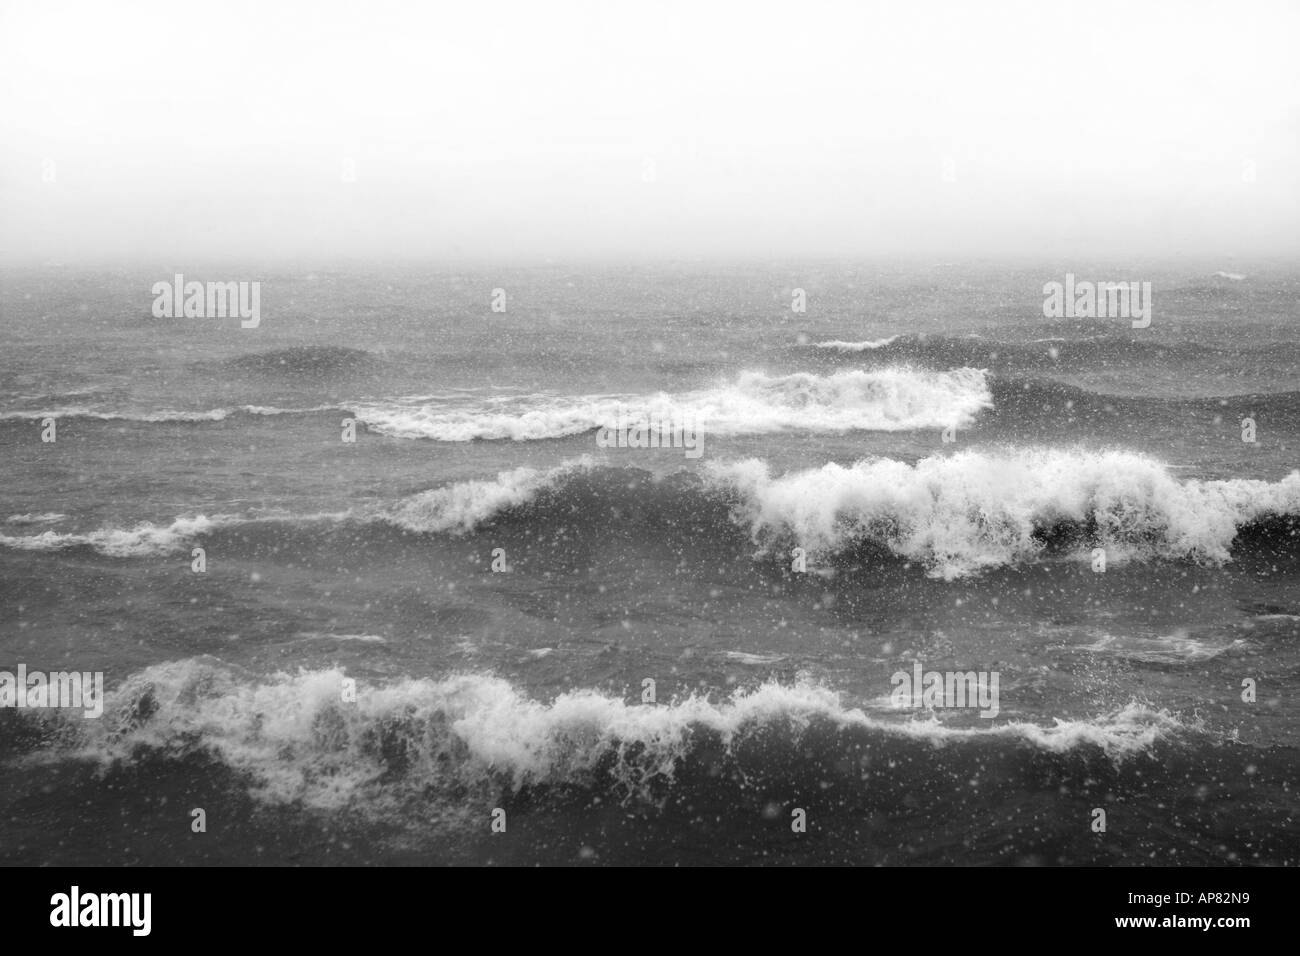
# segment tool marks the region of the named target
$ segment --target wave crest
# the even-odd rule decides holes
[[[22,535],[0,535],[0,545],[23,550],[52,551],[84,545],[113,558],[158,555],[181,551],[193,539],[231,526],[264,523],[304,526],[312,522],[387,525],[412,533],[464,536],[493,522],[510,519],[606,527],[611,513],[644,513],[657,534],[708,535],[717,542],[736,532],[733,544],[743,546],[743,534],[760,546],[760,558],[797,544],[814,559],[832,560],[871,547],[926,567],[933,576],[952,579],[995,567],[1031,562],[1046,554],[1087,555],[1090,548],[1105,548],[1108,562],[1163,560],[1226,563],[1235,545],[1292,554],[1300,523],[1300,470],[1276,482],[1250,479],[1179,480],[1159,461],[1133,452],[1056,449],[1007,449],[994,452],[971,451],[909,463],[881,458],[773,475],[767,462],[755,459],[709,465],[703,475],[684,470],[662,478],[640,469],[604,467],[587,455],[548,469],[521,467],[486,478],[446,484],[388,504],[362,504],[346,512],[178,517],[170,524]]]
[[[135,760],[151,752],[175,755],[203,749],[250,778],[252,794],[269,803],[301,802],[318,808],[382,807],[386,798],[492,796],[526,787],[593,787],[627,797],[651,798],[655,789],[673,785],[681,765],[714,741],[726,752],[764,735],[796,743],[804,734],[862,734],[947,747],[999,740],[1053,753],[1093,747],[1118,763],[1188,729],[1175,716],[1134,703],[1095,718],[1054,722],[1052,727],[1017,721],[975,728],[946,726],[934,720],[884,720],[845,705],[838,693],[806,680],[789,686],[770,682],[721,700],[695,695],[668,704],[641,706],[590,688],[564,693],[547,702],[533,699],[504,679],[474,674],[440,679],[405,679],[383,684],[358,683],[355,702],[342,701],[343,670],[328,669],[254,679],[210,658],[175,661],[150,667],[109,693],[103,720],[75,723],[83,737],[70,745],[83,756],[108,762]]]
[[[927,564],[934,575],[953,578],[989,567],[1011,564],[1036,558],[1053,534],[1073,533],[1106,550],[1111,560],[1140,557],[1184,558],[1215,562],[1226,561],[1238,528],[1266,517],[1300,515],[1300,470],[1275,483],[1245,479],[1179,482],[1161,462],[1136,453],[1053,450],[1029,450],[992,453],[970,451],[909,464],[887,459],[866,460],[847,467],[835,464],[774,478],[759,459],[710,467],[716,484],[739,495],[734,514],[758,542],[794,541],[811,551],[832,554],[870,543],[881,544],[900,556]]]
[[[487,439],[520,441],[558,438],[590,432],[603,427],[617,427],[621,409],[671,409],[677,417],[696,422],[708,435],[727,436],[768,434],[790,430],[841,432],[857,430],[894,431],[968,424],[978,412],[992,405],[985,371],[969,367],[944,372],[889,368],[877,370],[850,370],[827,375],[806,373],[772,376],[759,372],[743,372],[733,382],[688,392],[647,395],[537,396],[501,397],[466,407],[427,404],[414,406],[388,402],[356,405],[353,413],[372,430],[389,436],[454,442]]]
[[[465,534],[510,508],[519,507],[532,502],[541,491],[559,486],[566,479],[594,467],[592,459],[585,456],[548,470],[523,467],[500,473],[495,480],[473,480],[456,483],[419,493],[400,502],[382,514],[382,519],[405,530],[422,533],[444,533]]]

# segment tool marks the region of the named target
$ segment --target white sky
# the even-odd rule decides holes
[[[459,256],[518,258],[581,256],[1062,255],[1294,255],[1300,230],[1300,3],[1247,0],[1032,2],[614,2],[294,2],[0,1],[0,257]],[[355,163],[355,183],[343,180],[344,160]]]

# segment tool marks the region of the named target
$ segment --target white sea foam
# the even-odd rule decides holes
[[[1257,480],[1178,481],[1161,462],[1136,453],[1045,449],[960,453],[909,464],[887,459],[866,460],[847,467],[834,464],[773,478],[768,465],[756,459],[709,468],[717,485],[740,494],[734,514],[758,542],[788,537],[813,553],[830,554],[866,541],[883,544],[900,556],[926,563],[937,577],[953,578],[985,568],[1033,559],[1043,547],[1035,532],[1066,524],[1090,528],[1095,546],[1107,548],[1109,560],[1156,557],[1225,562],[1239,526],[1264,516],[1300,514],[1300,470],[1275,483]]]
[[[0,535],[0,545],[20,550],[41,551],[55,551],[78,546],[89,546],[101,554],[113,557],[133,557],[169,554],[184,549],[188,541],[197,536],[208,532],[220,525],[241,520],[234,516],[226,515],[212,516],[177,517],[170,525],[161,526],[146,522],[129,529],[101,529],[85,533],[61,533],[46,531],[38,535],[22,536]]]
[[[430,403],[409,405],[387,402],[355,404],[352,412],[371,429],[386,436],[453,441],[482,439],[539,440],[582,434],[603,427],[616,427],[620,412],[630,407],[647,409],[670,408],[680,417],[697,422],[711,436],[770,434],[788,430],[835,433],[857,430],[892,431],[968,424],[979,411],[992,406],[986,371],[967,368],[944,372],[892,368],[877,370],[850,370],[828,375],[801,373],[779,376],[747,371],[728,382],[707,388],[678,393],[565,396],[504,396],[488,401],[453,405]]]
[[[334,410],[347,410],[340,406],[332,405],[320,405],[304,408],[281,408],[273,406],[265,406],[245,405],[239,407],[239,411],[254,415],[265,416],[295,415]]]
[[[107,761],[134,759],[143,747],[201,746],[215,753],[229,766],[250,775],[253,794],[269,802],[301,801],[310,807],[374,809],[401,784],[422,795],[432,788],[577,784],[593,781],[599,771],[630,795],[653,783],[671,783],[681,761],[689,756],[702,729],[714,732],[726,749],[756,731],[771,728],[795,741],[816,721],[834,732],[864,730],[944,747],[995,738],[1056,753],[1093,746],[1118,762],[1188,729],[1176,716],[1135,704],[1090,719],[1056,720],[1050,727],[1018,721],[977,728],[950,727],[933,720],[881,719],[844,705],[836,692],[805,680],[788,686],[773,681],[718,702],[699,695],[649,708],[590,689],[564,693],[549,702],[534,700],[503,679],[477,675],[372,685],[358,681],[355,702],[341,703],[344,672],[333,668],[257,679],[202,657],[151,666],[108,694],[104,720],[83,731],[82,755]],[[392,754],[401,754],[403,775],[395,782],[388,762]]]
[[[422,492],[404,500],[381,514],[380,518],[408,531],[464,534],[474,530],[478,525],[505,510],[531,501],[542,490],[556,486],[565,479],[590,469],[594,463],[588,455],[550,469],[542,470],[524,467],[500,473],[495,480],[474,480],[452,484]]]
[[[43,513],[30,513],[11,515],[6,519],[6,523],[23,525],[28,524],[35,524],[54,523],[65,520],[67,516],[61,513],[47,512]]]
[[[239,413],[263,416],[294,415],[336,410],[352,415],[373,431],[387,436],[457,442],[485,439],[522,441],[560,438],[616,426],[627,409],[673,409],[677,418],[697,422],[714,436],[768,434],[791,430],[832,433],[859,430],[889,431],[967,425],[978,412],[992,405],[985,371],[967,368],[944,372],[893,368],[876,370],[850,370],[828,375],[805,373],[775,376],[745,371],[729,382],[682,393],[561,395],[545,394],[495,394],[483,397],[461,389],[438,394],[297,408],[253,405],[197,411],[158,410],[154,411],[115,410],[82,406],[0,412],[0,419],[82,418],[153,423],[220,421]]]
[[[220,408],[197,411],[167,410],[154,410],[150,411],[105,409],[82,406],[63,407],[44,410],[23,410],[0,412],[0,420],[42,420],[46,418],[65,419],[86,419],[108,421],[128,421],[146,423],[187,422],[218,422],[240,412],[262,416],[296,415],[344,408],[334,405],[321,405],[304,408],[280,408],[272,406],[245,405],[234,408]]]
[[[29,551],[57,551],[80,546],[88,546],[106,556],[122,558],[158,556],[187,550],[195,538],[221,528],[244,524],[271,523],[299,524],[321,521],[343,521],[353,516],[351,512],[332,513],[267,515],[251,517],[230,514],[182,516],[165,525],[143,522],[129,528],[103,528],[88,532],[74,532],[60,533],[50,530],[37,535],[15,536],[0,534],[0,546]]]
[[[74,406],[45,410],[25,410],[0,412],[0,420],[42,420],[46,418],[62,419],[75,418],[111,421],[162,422],[181,422],[222,421],[232,413],[229,409],[216,409],[201,411],[187,411],[165,410],[142,412],[105,410],[80,406]]]
[[[1194,638],[1183,628],[1169,634],[1151,637],[1102,633],[1092,644],[1076,646],[1073,650],[1095,653],[1148,663],[1171,664],[1200,663],[1214,659],[1225,653],[1237,650],[1246,645],[1244,640],[1223,636]]]
[[[728,659],[745,665],[758,666],[775,664],[785,659],[785,655],[775,654],[760,654],[737,651],[725,651],[724,656]]]
[[[317,632],[298,632],[295,637],[302,640],[330,640],[344,642],[349,642],[383,644],[387,643],[387,639],[382,636],[366,634],[352,634]]]
[[[878,349],[886,346],[898,339],[901,335],[898,334],[881,339],[855,342],[839,340],[834,340],[816,343],[814,347],[845,352],[858,352]]]

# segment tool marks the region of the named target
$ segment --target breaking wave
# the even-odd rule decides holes
[[[708,465],[702,476],[684,471],[661,479],[635,468],[610,468],[584,456],[550,469],[520,467],[492,478],[451,483],[386,503],[359,505],[347,512],[249,517],[230,515],[180,517],[170,524],[22,535],[0,535],[0,546],[42,552],[82,546],[112,557],[150,556],[182,550],[194,539],[236,525],[267,523],[295,526],[321,522],[393,527],[407,533],[466,536],[495,521],[607,527],[611,513],[639,513],[647,533],[701,535],[756,544],[759,559],[796,545],[814,562],[832,561],[870,547],[924,566],[932,576],[953,579],[992,568],[1033,562],[1048,554],[1083,555],[1100,546],[1110,562],[1180,560],[1214,564],[1230,561],[1234,547],[1243,547],[1242,532],[1291,552],[1300,529],[1300,470],[1278,481],[1178,479],[1157,459],[1131,452],[1058,449],[1009,449],[966,452],[908,463],[881,457],[774,475],[768,463],[755,459]]]
[[[676,418],[694,421],[710,435],[723,436],[768,434],[790,430],[813,432],[893,431],[967,424],[992,402],[983,370],[968,368],[939,372],[891,368],[871,371],[855,370],[823,375],[800,373],[773,377],[759,372],[742,372],[734,381],[708,388],[679,393],[571,396],[536,395],[501,398],[459,407],[442,404],[406,405],[388,402],[355,405],[353,412],[372,430],[388,436],[455,442],[479,439],[538,440],[582,434],[604,427],[617,427],[620,410],[669,409]]]
[[[747,748],[762,746],[761,759],[797,757],[800,741],[849,742],[869,740],[906,747],[980,747],[984,742],[1054,754],[1101,754],[1117,764],[1193,728],[1172,714],[1135,703],[1091,718],[1054,721],[1049,727],[1018,720],[978,727],[947,726],[937,720],[885,718],[846,705],[838,693],[806,679],[793,684],[766,683],[719,700],[697,695],[650,707],[589,688],[560,694],[550,701],[534,699],[504,679],[472,673],[443,679],[400,679],[374,684],[357,681],[355,702],[342,701],[343,670],[305,670],[256,678],[209,657],[151,665],[108,693],[102,720],[73,720],[29,752],[29,757],[74,755],[108,763],[133,761],[159,752],[175,759],[202,750],[245,776],[252,794],[266,803],[299,803],[312,808],[378,810],[392,801],[491,799],[526,788],[590,788],[624,800],[649,799],[680,783],[680,771],[711,751],[734,761]]]

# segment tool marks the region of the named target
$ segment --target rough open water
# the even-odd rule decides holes
[[[485,268],[420,265],[184,269],[191,280],[260,280],[262,321],[153,318],[150,287],[181,269],[8,269],[0,277],[0,669],[103,671],[109,696],[101,719],[56,710],[0,709],[0,860],[6,863],[533,864],[1296,864],[1300,680],[1300,273],[1282,263],[1160,263],[799,263]],[[1044,319],[1042,286],[1070,271],[1084,278],[1152,281],[1155,305],[1149,329],[1118,319]],[[702,416],[703,450],[600,447],[595,437],[617,406],[658,402]],[[1000,712],[899,707],[890,675],[923,669],[999,674]],[[791,312],[793,289],[806,290],[807,313]],[[192,809],[204,808],[208,832],[192,832]],[[507,291],[506,312],[491,311],[492,289]]]

